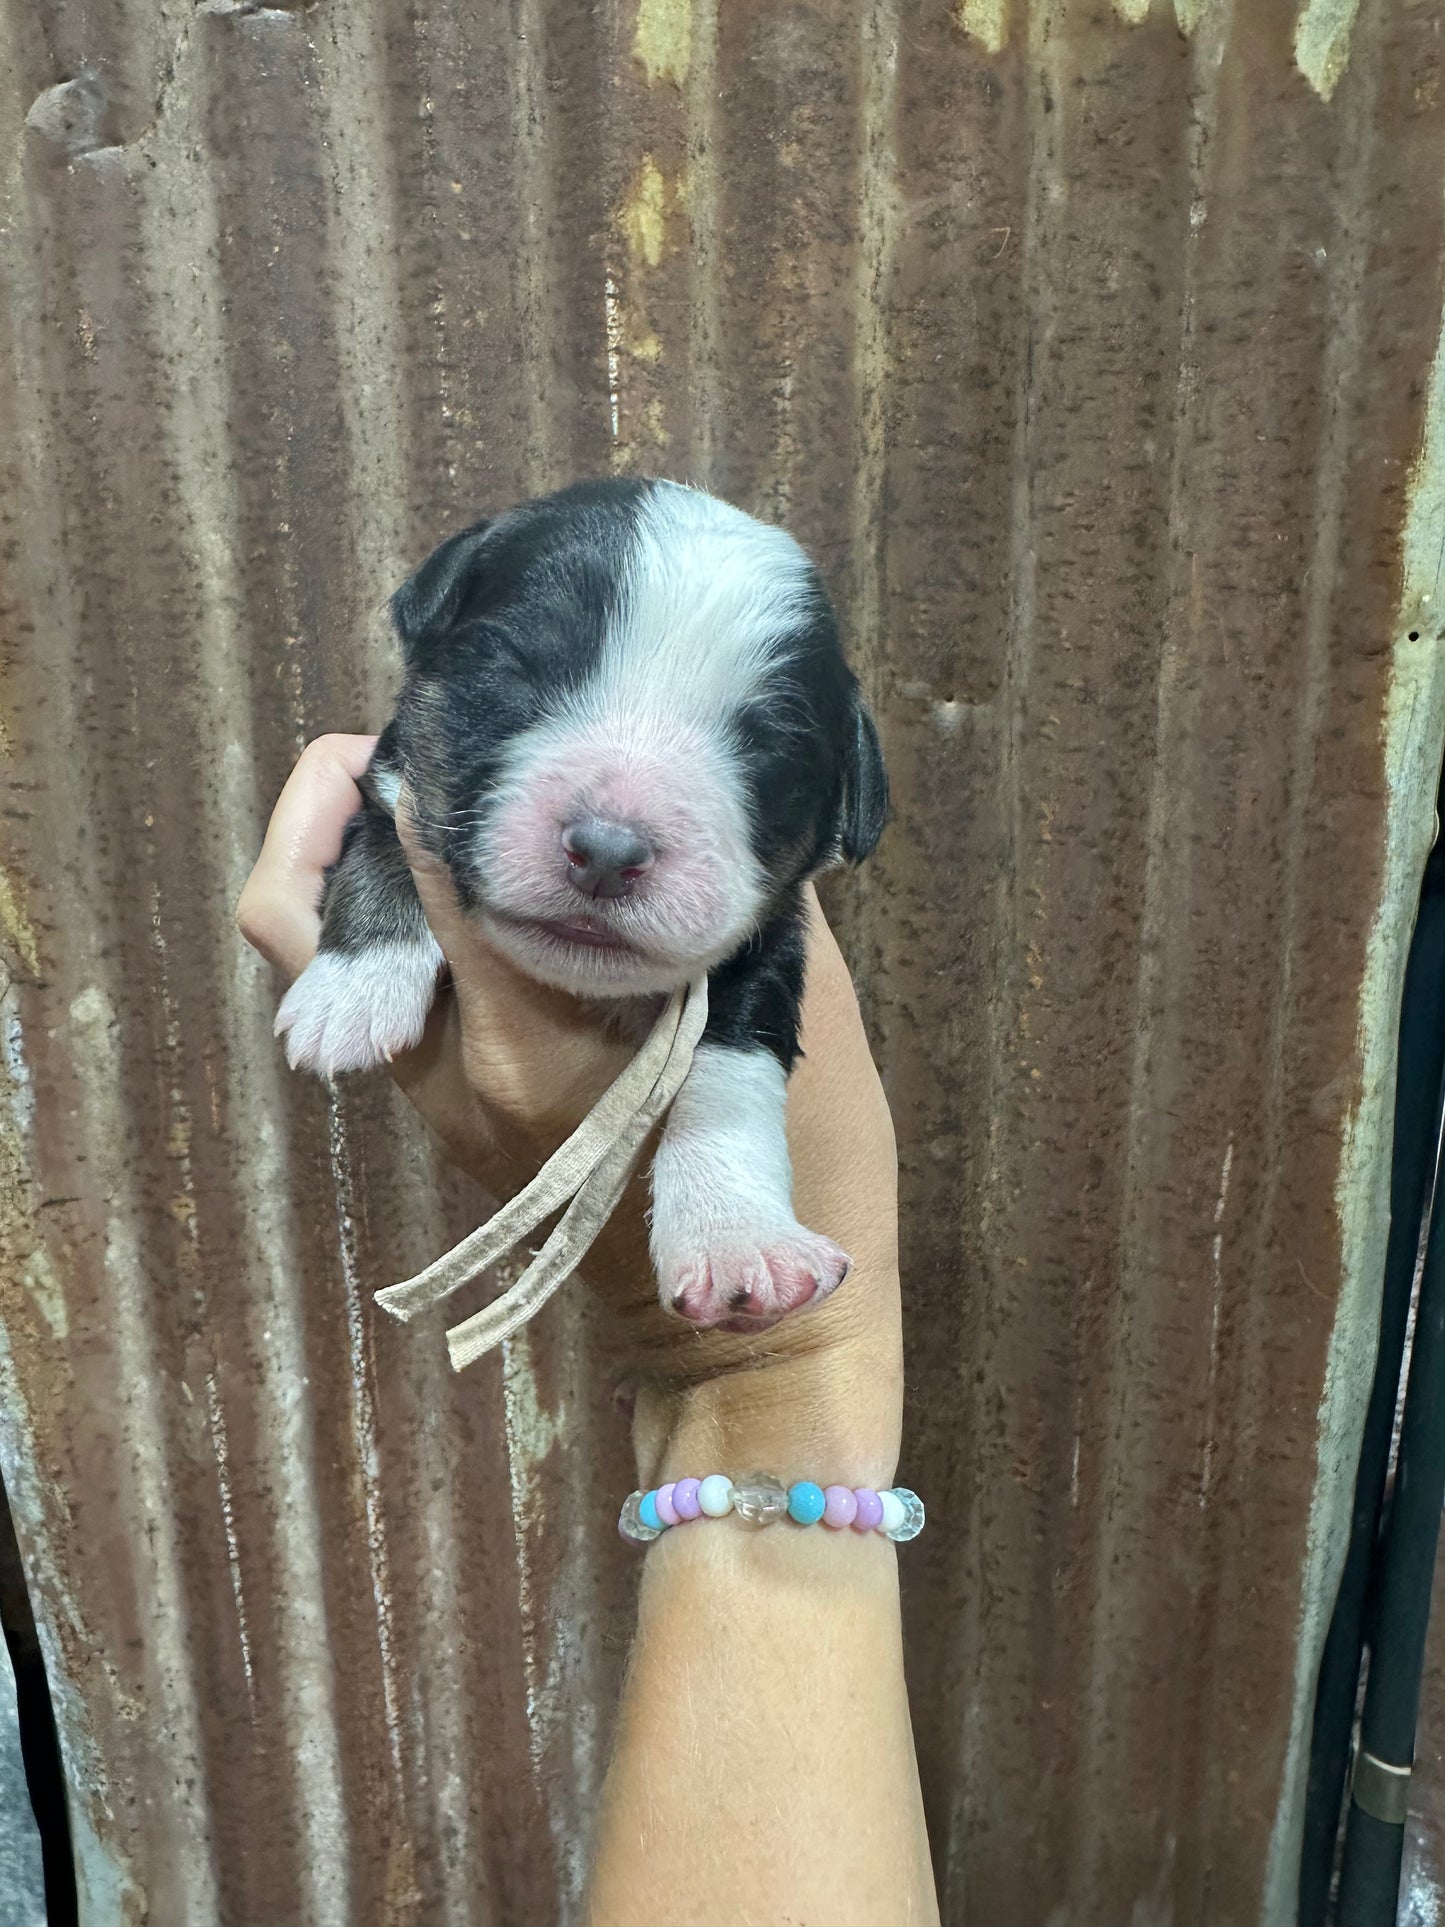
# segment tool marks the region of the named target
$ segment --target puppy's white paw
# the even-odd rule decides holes
[[[420,1041],[443,958],[429,932],[423,940],[377,944],[355,953],[320,951],[286,994],[276,1017],[275,1034],[285,1037],[288,1063],[324,1076],[379,1066]]]
[[[690,1251],[660,1251],[657,1266],[662,1305],[698,1326],[745,1332],[763,1330],[791,1311],[821,1302],[841,1284],[851,1266],[848,1256],[835,1244],[795,1223],[771,1227],[739,1225],[734,1229],[717,1228]]]

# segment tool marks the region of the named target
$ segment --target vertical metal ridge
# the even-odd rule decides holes
[[[277,1667],[262,1717],[290,1752],[291,1812],[298,1837],[292,1875],[307,1915],[325,1921],[352,1911],[350,1828],[344,1789],[322,1564],[322,1508],[315,1479],[311,1413],[295,1392],[309,1377],[286,1144],[274,1121],[284,1113],[275,1048],[269,1037],[270,976],[232,940],[222,921],[217,969],[227,1080],[222,1109],[227,1124],[251,1149],[247,1182],[236,1199],[248,1315],[238,1336],[256,1369],[255,1406],[245,1435],[275,1499],[265,1510],[261,1542],[249,1550],[275,1582],[265,1623]],[[209,170],[180,170],[171,197],[191,189],[186,201],[148,204],[154,226],[148,257],[162,273],[154,298],[180,322],[168,353],[179,374],[168,390],[165,424],[186,551],[204,560],[196,587],[198,663],[225,732],[201,804],[201,847],[208,851],[223,917],[237,898],[253,853],[250,830],[263,809],[241,623],[245,597],[230,534],[240,519],[230,463],[217,458],[221,432],[236,399],[221,324],[224,302],[219,226]],[[245,28],[224,17],[200,23],[191,48],[194,93],[173,95],[178,114],[189,104],[194,139],[213,111],[207,50]],[[176,275],[171,242],[182,220],[201,275]],[[234,1365],[221,1344],[218,1405],[224,1417]],[[272,20],[256,31],[295,38],[298,22]],[[264,1893],[271,1879],[257,1866],[248,1876]]]
[[[895,140],[900,14],[894,0],[878,0],[861,11],[859,23],[861,69],[858,237],[853,291],[854,475],[849,508],[849,554],[847,574],[837,587],[845,616],[849,655],[871,708],[887,718],[881,700],[886,658],[884,558],[891,332],[898,221],[897,154]],[[830,892],[830,906],[857,974],[866,982],[878,976],[883,954],[877,923],[876,866],[849,880],[846,897],[839,891]],[[870,1003],[867,1012],[883,1050],[887,1050],[886,1014]]]

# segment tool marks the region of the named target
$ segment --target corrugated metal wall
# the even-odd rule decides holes
[[[618,466],[695,478],[793,527],[823,561],[882,720],[899,810],[879,861],[836,903],[900,1126],[912,1381],[906,1471],[938,1521],[905,1561],[919,1741],[947,1920],[1017,1927],[1287,1922],[1312,1674],[1344,1521],[1381,1250],[1396,997],[1445,728],[1437,595],[1445,546],[1445,409],[1440,362],[1445,40],[1429,0],[666,0],[14,3],[3,70],[4,936],[8,1056],[0,1445],[56,1690],[87,1923],[525,1923],[575,1919],[630,1599],[608,1500],[631,1471],[581,1298],[561,1302],[510,1354],[453,1383],[438,1347],[374,1318],[369,1298],[476,1218],[380,1082],[326,1093],[286,1074],[269,1035],[275,988],[228,923],[270,801],[308,734],[378,722],[394,672],[383,598],[441,530],[549,483]]]

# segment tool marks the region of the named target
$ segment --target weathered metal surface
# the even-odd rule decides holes
[[[442,528],[545,484],[618,465],[697,478],[795,528],[836,586],[892,758],[899,817],[876,864],[836,902],[900,1124],[912,1392],[906,1471],[942,1522],[907,1561],[919,1743],[947,1918],[1009,1926],[1288,1921],[1309,1691],[1348,1500],[1353,1429],[1370,1367],[1398,982],[1445,727],[1435,607],[1445,510],[1439,366],[1445,101],[1433,0],[1101,0],[615,1],[264,6],[8,6],[3,91],[4,928],[9,1082],[0,1447],[57,1691],[85,1921],[513,1922],[574,1918],[627,1622],[628,1576],[599,1493],[626,1489],[626,1453],[582,1307],[561,1305],[505,1359],[452,1383],[437,1350],[373,1319],[368,1290],[435,1253],[475,1210],[379,1084],[326,1095],[284,1073],[268,1032],[275,988],[228,923],[269,802],[306,735],[376,722],[393,672],[383,597]]]
[[[7,1645],[0,1639],[0,1917],[15,1927],[45,1927],[46,1913],[41,1846],[25,1774],[15,1675]]]

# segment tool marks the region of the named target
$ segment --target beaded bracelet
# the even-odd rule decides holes
[[[735,1483],[722,1474],[684,1478],[645,1492],[635,1490],[623,1504],[619,1522],[619,1534],[634,1544],[649,1544],[672,1526],[699,1518],[723,1518],[732,1512],[753,1526],[766,1526],[787,1518],[802,1526],[820,1523],[834,1529],[849,1527],[861,1533],[880,1531],[895,1543],[911,1540],[921,1532],[925,1519],[923,1503],[911,1490],[901,1487],[881,1491],[836,1485],[825,1488],[805,1479],[786,1486],[772,1474],[757,1473]]]

